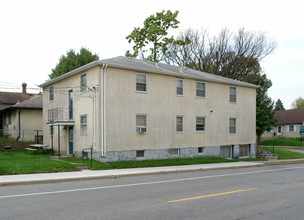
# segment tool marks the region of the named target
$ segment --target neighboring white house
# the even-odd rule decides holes
[[[279,110],[275,112],[274,116],[277,120],[274,127],[270,131],[266,131],[262,136],[262,138],[300,138],[301,136],[300,131],[300,127],[304,125],[304,109],[292,109],[288,110]]]
[[[40,85],[43,89],[43,106],[44,144],[53,145],[54,149],[68,155],[80,155],[83,148],[93,147],[93,156],[97,159],[104,161],[169,158],[182,157],[219,156],[228,158],[237,157],[255,157],[256,99],[256,85],[246,83],[186,68],[159,63],[123,57],[116,57],[110,59],[95,61],[44,83]]]

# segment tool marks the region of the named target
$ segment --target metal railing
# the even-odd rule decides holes
[[[56,108],[48,110],[48,122],[65,121],[73,120],[73,109],[67,108]]]

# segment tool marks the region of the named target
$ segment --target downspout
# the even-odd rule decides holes
[[[101,136],[102,140],[101,141],[101,151],[102,157],[106,157],[106,119],[105,121],[106,115],[106,72],[107,64],[103,64],[102,71],[101,83],[102,87],[101,89],[102,95],[101,106],[102,110],[101,115],[101,125],[102,129]]]
[[[104,74],[104,94],[103,92],[104,96],[104,155],[106,158],[107,154],[107,150],[106,135],[106,127],[107,123],[106,118],[106,74],[107,64],[105,65]]]
[[[19,129],[18,138],[17,136],[16,141],[18,141],[21,135],[21,124],[20,115],[22,110],[20,109],[18,113],[18,131]]]

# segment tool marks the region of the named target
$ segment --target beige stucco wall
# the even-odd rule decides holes
[[[51,145],[51,137],[49,134],[49,125],[47,125],[48,119],[48,110],[58,108],[68,108],[68,91],[73,89],[73,117],[75,124],[73,127],[74,147],[74,151],[80,151],[84,148],[86,148],[93,144],[93,128],[92,124],[93,120],[93,103],[94,92],[88,89],[86,92],[80,92],[80,74],[87,73],[87,85],[90,89],[94,86],[98,85],[98,75],[100,75],[100,67],[94,67],[85,71],[50,85],[54,87],[54,100],[49,102],[49,86],[43,88],[43,124],[44,128],[43,132],[44,136],[44,144]],[[60,126],[60,147],[62,152],[65,153],[67,152],[68,140],[68,131],[67,126]],[[80,115],[87,115],[88,127],[88,134],[80,134]],[[58,126],[55,126],[54,131],[53,144],[54,148],[58,148]],[[94,100],[100,100],[97,98],[98,94],[96,91],[96,96]]]
[[[148,73],[148,89],[147,93],[135,92],[135,72],[131,71],[114,68],[108,68],[106,75],[106,87],[107,93],[106,97],[107,133],[107,150],[112,151],[124,150],[157,149],[225,145],[255,143],[255,97],[256,93],[255,88],[237,87],[237,103],[229,104],[229,85],[210,82],[206,82],[206,98],[195,98],[195,84],[196,80],[184,78],[184,96],[176,96],[176,77],[156,74]],[[146,134],[139,134],[135,132],[135,113],[143,113],[148,115],[148,125]],[[202,133],[195,131],[195,122],[196,116],[206,116],[206,131]],[[176,133],[175,128],[175,120],[177,115],[182,115],[184,118],[184,133]],[[229,117],[237,117],[237,134],[228,134],[229,122]]]
[[[42,110],[38,110],[22,109],[23,110],[15,110],[11,111],[11,124],[4,125],[4,129],[6,129],[5,134],[12,138],[17,138],[19,135],[19,121],[18,117],[19,111],[20,111],[20,135],[19,140],[22,141],[34,141],[37,134],[35,130],[42,130],[43,128],[42,115]],[[41,131],[38,135],[42,135]]]
[[[88,87],[99,86],[95,96],[93,91],[79,93],[80,76],[83,72],[74,75],[54,83],[54,101],[49,102],[48,86],[43,89],[43,124],[44,144],[51,145],[51,139],[49,135],[48,116],[48,110],[55,108],[68,108],[68,90],[73,89],[74,99],[74,151],[79,153],[84,148],[94,145],[94,151],[101,151],[103,143],[107,151],[135,150],[146,149],[161,149],[191,147],[212,146],[255,143],[255,101],[256,89],[237,86],[237,103],[229,103],[229,85],[211,82],[206,82],[206,98],[195,98],[195,84],[196,80],[184,78],[184,96],[176,96],[176,77],[157,74],[148,73],[148,93],[135,92],[135,71],[126,70],[112,67],[108,67],[104,76],[104,83],[101,66],[96,66],[86,71]],[[135,115],[138,113],[148,114],[147,134],[135,133]],[[60,146],[63,153],[67,153],[68,139],[67,126],[60,126]],[[195,131],[196,116],[206,116],[206,132],[200,132]],[[84,113],[88,118],[88,135],[80,135],[80,117]],[[176,133],[175,128],[176,115],[182,115],[184,119],[184,133]],[[237,134],[228,134],[229,124],[229,117],[237,117]],[[53,140],[54,148],[58,147],[58,127],[55,127]],[[105,127],[102,126],[102,114],[106,117]],[[93,111],[94,101],[96,106],[95,117]],[[102,140],[102,132],[105,132],[105,139]]]

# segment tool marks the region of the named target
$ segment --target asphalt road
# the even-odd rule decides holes
[[[126,177],[115,179],[105,179],[46,184],[40,184],[0,187],[0,219],[122,219],[184,219],[274,219],[296,219],[302,220],[304,216],[304,164],[295,164],[291,165],[281,165],[245,168],[202,171]]]

